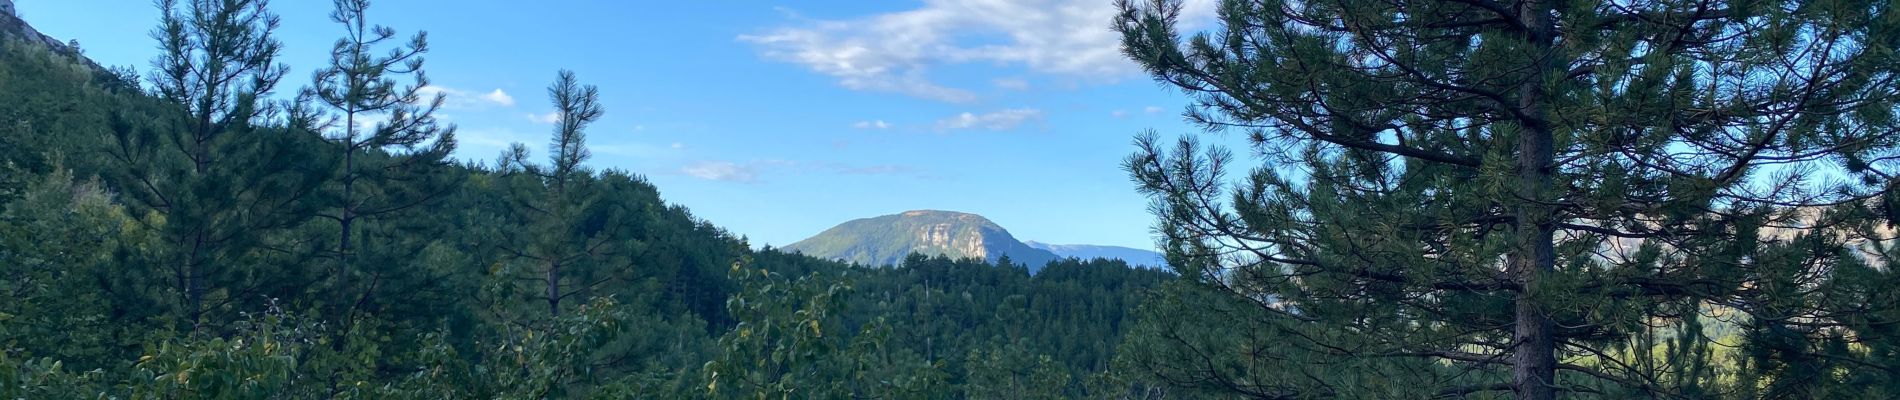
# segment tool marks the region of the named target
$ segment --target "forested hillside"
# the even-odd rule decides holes
[[[893,268],[867,269],[749,246],[744,240],[670,203],[637,172],[592,168],[586,143],[587,125],[612,108],[572,73],[550,71],[549,100],[562,115],[544,151],[520,145],[493,161],[452,159],[456,128],[433,116],[443,99],[424,95],[427,42],[363,20],[363,1],[338,1],[338,45],[309,82],[286,73],[270,35],[276,18],[261,1],[167,3],[153,42],[166,52],[149,71],[102,71],[72,53],[12,37],[0,42],[0,208],[0,324],[0,398],[944,398],[1064,397],[1099,391],[1137,301],[1170,275],[1107,261],[1059,261],[1032,277],[1025,265],[917,256]]]
[[[284,66],[275,16],[264,0],[165,0],[150,39],[160,55],[143,69],[101,69],[58,41],[25,37],[22,22],[0,14],[0,108],[0,399],[550,399],[563,398],[852,399],[1197,399],[1775,399],[1900,397],[1900,98],[1900,7],[1881,1],[1226,0],[1196,21],[1181,0],[1115,1],[1111,24],[1124,55],[1160,85],[1188,93],[1185,120],[1206,131],[1240,133],[1244,153],[1191,133],[1172,141],[1144,133],[1124,166],[1153,211],[1170,272],[1133,268],[1120,261],[1060,259],[1043,264],[911,254],[912,241],[854,250],[855,240],[819,240],[808,245],[893,262],[889,268],[862,267],[752,244],[668,201],[640,172],[596,167],[587,141],[591,126],[616,109],[582,75],[550,70],[546,102],[554,111],[545,147],[518,144],[492,159],[456,158],[457,128],[436,113],[446,98],[428,88],[428,36],[366,21],[366,0],[335,0],[336,41],[324,65]],[[865,236],[937,231],[932,224],[868,226]]]

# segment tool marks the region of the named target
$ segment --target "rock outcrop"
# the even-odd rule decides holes
[[[84,57],[79,49],[67,42],[62,41],[41,33],[35,29],[20,17],[13,0],[0,0],[0,39],[8,39],[19,40],[43,46],[59,54],[70,56],[98,71],[104,72],[106,69]]]
[[[1033,248],[1019,241],[1003,228],[979,215],[948,211],[918,210],[896,214],[850,221],[827,230],[813,237],[784,247],[787,251],[794,251],[817,257],[875,266],[898,264],[909,254],[940,255],[956,258],[978,258],[993,262],[1007,256],[1014,263],[1024,265],[1034,272],[1058,257],[1049,251]]]

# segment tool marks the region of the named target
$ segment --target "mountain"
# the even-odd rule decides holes
[[[63,55],[74,56],[78,55],[78,50],[65,43],[39,32],[23,20],[18,17],[13,0],[0,0],[0,37],[10,37],[45,46]],[[97,64],[92,64],[90,59],[82,61],[92,67],[97,68]]]
[[[1002,227],[979,215],[952,211],[916,210],[903,213],[849,221],[826,230],[810,238],[785,246],[784,250],[819,257],[867,265],[897,265],[912,252],[929,255],[944,255],[953,258],[979,258],[993,262],[1005,254],[1015,263],[1028,266],[1032,273],[1058,257],[1055,253],[1029,246],[1018,240]]]
[[[1068,258],[1091,259],[1100,258],[1121,260],[1132,266],[1155,268],[1163,268],[1167,265],[1163,254],[1154,251],[1116,246],[1078,245],[1060,245],[1043,243],[1031,240],[1024,243],[1030,247],[1050,251],[1059,257]]]
[[[118,78],[113,70],[105,67],[84,55],[77,42],[63,42],[50,36],[43,34],[18,16],[13,0],[0,0],[0,39],[10,39],[45,47],[53,53],[67,57],[64,61],[75,63],[89,69],[91,73],[103,77]]]

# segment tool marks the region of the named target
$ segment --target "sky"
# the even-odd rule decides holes
[[[1166,136],[1201,132],[1180,117],[1188,99],[1148,78],[1119,52],[1118,35],[1108,27],[1115,10],[1110,0],[751,1],[658,2],[607,0],[377,0],[367,18],[407,35],[426,30],[431,48],[425,65],[433,89],[449,97],[441,116],[458,126],[458,158],[492,161],[509,143],[524,142],[542,158],[551,130],[546,87],[561,69],[574,70],[583,83],[598,85],[606,115],[588,131],[593,168],[626,170],[645,176],[660,189],[662,197],[758,245],[786,245],[844,221],[917,209],[953,210],[985,215],[1021,240],[1153,248],[1152,215],[1120,162],[1135,150],[1132,137],[1151,129]],[[104,65],[148,69],[157,44],[148,36],[160,12],[146,0],[17,0],[18,14],[46,35],[79,41],[87,55]],[[282,61],[292,69],[279,94],[305,87],[343,28],[328,19],[330,0],[276,0],[270,9],[281,17]],[[1185,19],[1204,20],[1211,10],[1206,1],[1189,1]]]

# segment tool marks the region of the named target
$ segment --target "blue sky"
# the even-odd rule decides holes
[[[563,67],[600,88],[607,114],[589,131],[594,167],[624,169],[648,176],[667,199],[758,244],[786,245],[846,220],[918,209],[943,209],[985,214],[1023,240],[1152,248],[1151,215],[1119,162],[1132,151],[1131,137],[1149,128],[1168,134],[1195,132],[1178,117],[1186,100],[1177,92],[1160,87],[1119,55],[1115,34],[1107,28],[1114,8],[1109,0],[977,0],[793,2],[646,2],[591,0],[501,1],[379,0],[371,7],[369,20],[407,34],[428,30],[432,49],[426,70],[452,106],[442,113],[459,127],[460,157],[491,161],[509,142],[525,142],[541,156],[551,127],[535,120],[550,110],[544,88]],[[157,50],[148,34],[159,12],[144,0],[21,0],[19,14],[50,37],[78,40],[89,56],[104,64],[146,68]],[[282,18],[283,61],[293,69],[280,94],[304,86],[341,28],[328,20],[329,0],[277,0],[271,6]],[[1189,4],[1191,20],[1208,7]]]

